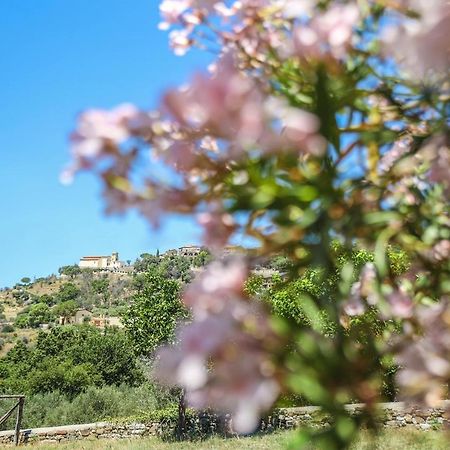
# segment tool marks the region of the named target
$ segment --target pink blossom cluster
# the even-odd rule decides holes
[[[360,276],[358,281],[351,285],[350,296],[348,300],[341,305],[344,313],[349,316],[357,316],[362,314],[367,311],[367,306],[374,306],[377,302],[377,297],[373,290],[376,279],[376,271],[373,263],[368,263],[362,268]]]
[[[420,334],[416,335],[410,340],[405,341],[403,349],[397,357],[397,361],[401,368],[398,374],[398,381],[402,388],[406,399],[411,401],[424,403],[429,406],[435,406],[447,396],[446,387],[450,381],[450,308],[448,299],[442,299],[433,306],[420,308],[416,316],[420,326]]]
[[[176,54],[183,55],[193,44],[201,47],[208,46],[208,41],[218,43],[221,51],[226,48],[241,53],[250,65],[255,66],[267,64],[269,52],[275,52],[281,59],[294,56],[309,60],[333,58],[342,59],[352,47],[358,44],[359,40],[354,31],[367,12],[355,2],[344,3],[337,1],[330,2],[326,10],[321,9],[319,3],[313,0],[243,0],[237,1],[191,0],[163,0],[160,6],[162,21],[159,28],[166,30],[172,28],[169,37],[170,43]],[[431,4],[422,0],[393,2],[389,11],[389,27],[382,28],[384,53],[393,56],[416,77],[424,77],[429,71],[445,73],[449,69],[450,53],[447,35],[450,19],[450,6],[446,0],[432,0]],[[406,14],[412,11],[417,15]]]
[[[428,166],[427,178],[430,183],[439,183],[443,185],[445,194],[450,198],[450,149],[449,138],[444,135],[438,135],[428,140],[418,153],[419,161],[425,162]]]
[[[184,141],[187,137],[191,142],[199,138],[209,137],[224,144],[215,146],[220,149],[219,156],[227,159],[238,160],[248,155],[247,151],[255,149],[268,153],[278,151],[304,152],[319,155],[325,151],[325,143],[319,134],[320,121],[313,114],[290,106],[282,100],[276,100],[262,89],[254,79],[246,76],[236,68],[236,62],[230,54],[219,61],[216,75],[212,77],[198,75],[189,87],[169,92],[164,99],[164,107],[184,131]],[[183,155],[189,157],[187,148]]]
[[[411,148],[411,138],[405,138],[399,140],[395,142],[392,146],[382,157],[379,162],[379,167],[380,173],[385,174],[391,170],[394,166],[402,157],[410,152]]]
[[[434,262],[437,263],[445,262],[450,260],[450,240],[448,239],[439,240],[429,251],[428,254],[429,259]]]
[[[390,177],[385,197],[397,204],[402,203],[410,205],[418,204],[417,192],[423,191],[438,184],[443,188],[444,196],[449,197],[450,193],[450,149],[447,136],[439,135],[428,138],[420,148],[414,149],[413,139],[409,136],[396,141],[380,160],[378,166],[381,175]]]
[[[237,228],[236,222],[231,214],[221,211],[219,206],[219,210],[213,209],[210,211],[199,213],[197,218],[198,223],[202,226],[204,231],[203,242],[207,247],[213,250],[223,248],[228,243],[231,236]]]
[[[212,0],[163,0],[160,6],[160,10],[162,21],[159,26],[160,29],[165,30],[175,27],[170,33],[169,38],[170,44],[175,53],[180,56],[185,54],[187,50],[195,44],[201,42],[197,36],[198,28],[209,23],[213,15],[225,22],[229,22],[231,18],[235,16],[240,12],[248,12],[248,8],[253,10],[257,7],[263,6],[264,1],[246,0],[229,2],[225,2]],[[223,34],[220,33],[214,37],[217,38]],[[235,33],[236,28],[232,28]]]
[[[321,59],[325,56],[340,58],[344,56],[351,45],[353,32],[361,17],[357,4],[352,2],[345,5],[339,2],[333,2],[326,11],[320,11],[315,0],[246,0],[225,2],[217,1],[175,0],[164,0],[159,8],[163,20],[159,27],[165,30],[175,26],[169,36],[170,43],[176,54],[182,55],[193,45],[204,46],[206,31],[198,32],[199,27],[210,25],[216,17],[222,26],[216,27],[207,27],[209,32],[214,29],[213,39],[220,43],[221,47],[238,51],[250,59],[250,65],[256,67],[267,62],[269,51],[274,51],[282,58],[297,56],[304,58]]]
[[[294,27],[294,53],[302,58],[311,59],[322,59],[324,55],[329,55],[337,59],[344,57],[352,43],[354,36],[354,30],[361,18],[360,11],[356,3],[349,3],[345,5],[337,3],[331,5],[325,12],[316,14],[313,16],[311,21],[307,25],[301,24]]]
[[[110,158],[114,159],[126,168],[127,164],[126,158],[118,150],[119,145],[134,137],[138,136],[147,138],[153,134],[153,127],[156,117],[142,111],[130,104],[123,104],[112,110],[88,110],[80,115],[76,131],[70,137],[73,162],[71,166],[66,169],[61,176],[61,182],[70,183],[75,173],[80,170],[94,168],[100,159]]]
[[[396,16],[397,24],[391,26],[385,34],[385,52],[394,56],[412,77],[419,78],[434,76],[438,73],[447,74],[450,66],[450,46],[448,36],[448,30],[450,26],[450,3],[446,0],[433,0],[429,1],[419,0],[402,1],[401,9],[405,12],[413,10],[419,17],[414,18],[410,15]]]
[[[238,70],[232,55],[227,55],[217,64],[217,73],[213,76],[197,75],[190,86],[168,92],[163,99],[162,112],[147,112],[130,105],[123,105],[111,111],[91,110],[81,114],[77,129],[71,136],[73,163],[62,175],[63,181],[69,181],[76,171],[86,169],[93,170],[97,168],[109,188],[104,192],[109,212],[119,212],[131,206],[136,208],[155,225],[163,211],[187,213],[199,208],[199,223],[205,228],[204,243],[216,247],[224,246],[236,227],[230,216],[223,212],[219,202],[212,200],[209,209],[203,202],[209,203],[202,193],[206,190],[202,185],[226,170],[231,161],[238,161],[256,152],[266,154],[281,152],[306,153],[319,156],[325,152],[325,140],[319,135],[320,122],[313,114],[290,106],[282,100],[273,98],[254,80]],[[155,181],[148,177],[144,180],[143,191],[138,193],[133,191],[127,179],[137,156],[137,151],[144,146],[149,147],[157,159],[162,161],[180,176],[175,185]]]
[[[159,352],[158,376],[163,382],[185,387],[188,404],[197,408],[212,408],[233,414],[233,427],[238,432],[246,433],[254,430],[258,426],[260,414],[269,409],[278,396],[280,388],[275,376],[277,371],[271,359],[271,349],[276,341],[276,336],[272,330],[265,312],[256,302],[250,302],[244,295],[244,283],[248,275],[248,269],[245,261],[241,259],[234,259],[227,261],[217,261],[210,264],[205,272],[200,275],[186,290],[183,301],[192,310],[193,322],[180,328],[178,332],[178,345],[174,348],[162,348]]]
[[[351,286],[350,296],[342,305],[343,312],[348,316],[358,316],[364,314],[371,307],[377,307],[381,318],[386,319],[408,319],[412,317],[414,312],[414,303],[411,296],[403,286],[384,286],[385,292],[376,288],[377,278],[377,272],[374,264],[370,262],[365,265],[362,270],[358,281]]]

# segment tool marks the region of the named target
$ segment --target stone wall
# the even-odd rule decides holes
[[[414,427],[418,429],[426,430],[446,426],[450,426],[450,417],[444,412],[450,410],[450,401],[444,401],[438,408],[422,409],[411,406],[407,406],[402,402],[385,403],[379,405],[379,422],[386,427],[403,427],[407,426]],[[303,426],[324,427],[330,425],[330,418],[324,415],[318,407],[306,407],[279,409],[275,414],[264,419],[261,425],[262,430],[283,429],[288,429]],[[359,414],[363,409],[364,405],[360,404],[346,405],[346,409],[353,415]]]
[[[159,436],[173,432],[174,421],[140,423],[136,422],[124,423],[117,423],[101,422],[97,423],[21,430],[21,443],[31,443],[38,441],[49,443],[55,443],[83,439],[108,439],[137,438],[143,436]],[[438,428],[445,425],[450,427],[450,420],[445,415],[445,410],[450,410],[450,401],[445,401],[439,408],[429,409],[422,409],[411,407],[407,407],[402,403],[386,403],[380,405],[380,423],[387,427],[413,427],[423,430]],[[279,409],[261,421],[261,431],[267,432],[279,429],[288,429],[306,425],[316,427],[327,427],[331,421],[316,407],[300,407]],[[231,432],[232,428],[232,421],[228,416],[224,417],[203,413],[190,420],[189,427],[201,433]],[[0,435],[0,444],[12,443],[14,431],[2,431]],[[358,414],[364,406],[357,404],[346,406],[352,414]]]

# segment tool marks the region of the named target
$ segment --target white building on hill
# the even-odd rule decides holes
[[[202,249],[202,247],[194,245],[188,245],[180,247],[179,246],[177,253],[181,256],[190,257],[194,257],[201,253]]]
[[[113,252],[111,256],[85,256],[81,258],[78,264],[80,268],[103,269],[109,270],[113,270],[121,268],[123,264],[119,260],[119,255],[117,252]]]

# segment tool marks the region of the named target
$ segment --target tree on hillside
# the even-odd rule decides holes
[[[61,286],[59,290],[55,295],[55,299],[59,302],[72,301],[78,301],[81,293],[80,289],[74,284],[72,283],[66,283]]]
[[[190,271],[192,262],[192,258],[179,255],[172,256],[166,256],[159,259],[159,270],[167,276],[171,278],[179,280],[185,282],[191,281],[192,277]]]
[[[60,303],[54,306],[53,310],[52,310],[55,315],[64,318],[64,323],[66,323],[67,319],[73,316],[76,312],[78,308],[78,305],[76,301],[72,300],[68,300]]]
[[[49,294],[44,294],[39,298],[39,302],[44,303],[51,307],[52,306],[56,303],[55,297]]]
[[[173,342],[176,325],[187,318],[188,314],[180,299],[180,285],[178,281],[169,278],[157,270],[151,270],[141,277],[141,283],[138,293],[133,296],[130,306],[123,316],[123,321],[126,332],[130,339],[136,354],[148,356],[160,345],[164,343]]]
[[[188,318],[189,314],[180,297],[180,282],[168,276],[167,266],[161,266],[156,269],[151,269],[144,275],[138,275],[138,292],[133,298],[130,306],[123,316],[123,322],[136,354],[150,357],[157,348],[163,344],[173,343],[175,339],[175,331],[177,326]],[[180,390],[178,409],[177,438],[181,439],[185,432],[186,407],[184,390]]]
[[[159,261],[159,257],[148,253],[144,253],[140,255],[140,256],[135,262],[133,266],[135,272],[145,272],[154,268],[158,267]]]
[[[39,325],[53,322],[55,320],[55,316],[47,304],[43,303],[38,303],[31,306],[17,315],[15,323],[18,328],[35,328],[39,327]]]
[[[74,278],[82,272],[81,268],[78,265],[74,264],[75,265],[71,265],[63,266],[58,269],[58,273],[61,275],[65,275],[68,276],[73,279]]]
[[[206,265],[211,261],[212,261],[213,257],[209,251],[205,249],[202,249],[199,254],[193,257],[192,264],[196,267],[202,267]]]
[[[111,305],[109,302],[111,298],[110,287],[110,282],[107,276],[91,280],[91,286],[92,290],[99,300],[100,306],[105,306],[108,302],[110,307]]]

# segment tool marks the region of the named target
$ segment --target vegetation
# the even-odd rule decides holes
[[[118,386],[114,385],[108,386],[90,386],[83,392],[73,398],[58,391],[43,393],[27,396],[23,424],[24,428],[51,426],[58,426],[68,424],[90,423],[115,418],[138,416],[147,411],[156,410],[163,407],[162,401],[166,398],[163,391],[156,391],[153,385],[147,382],[137,386],[131,386],[124,384]],[[12,429],[14,418],[2,429]],[[2,408],[6,411],[6,400],[1,402]]]
[[[61,267],[57,270],[60,275],[65,275],[71,278],[74,278],[81,273],[82,270],[78,265],[74,264],[76,265],[69,265]]]
[[[116,303],[113,290],[117,283],[104,275],[97,277],[87,270],[77,274],[70,281],[61,283],[54,293],[34,296],[35,303],[27,306],[18,314],[15,324],[19,329],[36,328],[41,324],[52,322],[58,317],[71,317],[90,297],[93,301],[87,307],[101,313],[121,314],[126,332],[110,329],[101,331],[88,326],[72,326],[56,327],[47,332],[40,332],[34,344],[27,344],[20,339],[0,362],[0,391],[9,393],[23,392],[29,395],[28,403],[30,424],[52,425],[71,422],[77,415],[77,405],[86,403],[89,396],[93,398],[91,406],[82,408],[90,411],[88,416],[93,420],[142,412],[138,406],[134,408],[122,399],[121,393],[127,391],[131,397],[134,389],[150,391],[146,405],[150,408],[176,405],[179,399],[179,389],[163,389],[155,383],[145,382],[145,369],[140,361],[142,355],[148,362],[158,345],[174,341],[174,334],[177,324],[189,318],[189,312],[180,300],[181,287],[192,266],[200,266],[209,261],[210,255],[205,251],[193,258],[142,254],[137,267],[145,272],[135,272],[127,286],[132,286],[134,292],[125,303],[101,309],[107,298]],[[319,270],[309,270],[292,282],[286,283],[280,274],[275,275],[269,284],[262,276],[251,276],[245,285],[248,294],[267,303],[278,316],[294,321],[308,323],[307,299],[326,294],[339,277],[324,280]],[[336,243],[335,252],[339,255],[341,267],[349,261],[361,266],[375,257],[372,253],[356,249],[346,254]],[[278,256],[263,265],[285,274],[292,268],[286,257]],[[405,271],[409,264],[405,255],[392,251],[391,268],[398,272]],[[297,395],[280,398],[279,406],[304,405],[305,399]],[[323,313],[319,328],[333,334],[331,323]],[[7,324],[2,327],[3,336],[13,335],[14,326]],[[392,399],[394,388],[388,383],[387,398]],[[53,407],[48,411],[42,406],[46,398]],[[66,414],[51,412],[58,409],[57,404],[66,410]],[[110,402],[101,399],[103,395],[111,394]],[[372,326],[377,322],[367,313],[367,320],[372,320]],[[387,365],[387,371],[395,372],[395,367]],[[161,403],[154,399],[161,398],[161,392],[165,392]],[[133,348],[134,356],[129,353],[128,348]],[[363,319],[353,318],[355,323]],[[35,411],[40,413],[34,419]]]
[[[54,445],[48,444],[42,444],[37,447],[43,450],[145,450],[149,449],[156,450],[239,450],[243,449],[250,450],[279,450],[296,447],[287,447],[294,436],[294,432],[281,432],[267,435],[257,435],[249,437],[224,439],[216,437],[202,441],[186,442],[163,442],[157,438],[146,438],[130,440],[101,440],[74,442]],[[373,439],[368,432],[362,432],[350,449],[355,450],[397,450],[401,449],[414,450],[446,450],[448,446],[447,437],[441,432],[433,431],[425,433],[412,430],[399,429],[383,431],[378,438]],[[306,450],[316,450],[315,445],[309,445]]]
[[[141,384],[144,380],[144,374],[138,360],[129,350],[130,344],[124,333],[115,329],[107,329],[102,331],[87,325],[73,326],[57,327],[48,332],[39,332],[35,345],[27,345],[19,341],[0,361],[0,390],[4,393],[40,394],[53,392],[57,392],[72,399],[92,386],[119,385],[123,384],[134,386]]]
[[[138,291],[134,296],[130,305],[123,317],[125,328],[137,355],[150,355],[159,345],[173,341],[174,331],[177,324],[189,315],[180,298],[180,283],[176,280],[166,277],[166,266],[161,269],[152,269],[139,279]]]
[[[38,328],[40,324],[48,323],[53,322],[55,318],[54,314],[47,304],[43,303],[38,303],[27,307],[21,311],[18,315],[16,319],[15,324],[18,328]]]

